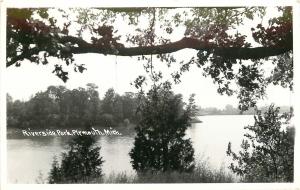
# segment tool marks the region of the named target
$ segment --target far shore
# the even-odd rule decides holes
[[[116,129],[125,135],[130,135],[134,134],[134,129],[136,125],[132,123],[126,125],[122,123],[115,127],[113,127],[111,128]],[[20,128],[8,128],[7,131],[7,137],[8,139],[21,138],[26,138],[26,137],[22,135],[22,129]],[[203,123],[203,121],[198,117],[205,116],[224,116],[229,115],[227,116],[240,115],[254,115],[252,114],[220,114],[216,115],[212,114],[208,114],[206,115],[198,115],[191,120],[191,124]],[[95,127],[100,129],[109,128],[106,126],[107,127],[102,126],[95,126]],[[49,129],[53,130],[60,129],[61,131],[61,128],[49,127]],[[76,127],[73,129],[85,129],[82,127]],[[51,136],[48,136],[48,138],[51,138]],[[38,130],[36,127],[35,130]],[[33,137],[36,138],[40,138],[38,137]],[[32,129],[34,129],[33,127]]]

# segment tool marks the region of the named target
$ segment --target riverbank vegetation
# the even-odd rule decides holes
[[[212,169],[207,162],[201,161],[196,163],[194,159],[194,149],[190,139],[184,138],[186,129],[191,126],[190,121],[197,110],[194,104],[193,96],[190,97],[188,105],[182,101],[182,96],[171,91],[171,84],[167,82],[157,85],[153,85],[152,89],[144,95],[140,93],[141,99],[141,103],[138,108],[141,119],[138,123],[135,129],[137,133],[135,139],[133,147],[129,154],[131,158],[131,163],[133,168],[136,172],[136,174],[117,173],[102,177],[101,166],[103,162],[99,151],[100,147],[93,147],[93,137],[89,136],[79,137],[74,137],[70,144],[69,149],[62,157],[61,164],[54,158],[48,181],[50,183],[178,183],[182,182],[187,183],[204,183],[233,182],[234,177],[223,168],[219,170]],[[93,168],[100,171],[94,175]],[[92,167],[96,163],[98,167]]]
[[[232,157],[233,161],[229,167],[232,172],[240,176],[243,182],[293,182],[294,178],[294,149],[295,127],[289,122],[293,115],[293,110],[283,114],[279,114],[279,108],[272,105],[263,113],[259,110],[254,118],[255,120],[255,124],[243,127],[248,131],[243,135],[247,138],[242,141],[241,150],[237,153],[233,152],[231,148],[231,144],[229,141],[227,155]]]
[[[90,169],[91,163],[98,163],[98,168],[101,172],[102,161],[99,152],[100,148],[93,149],[89,152],[97,156],[90,156],[80,162],[87,154],[81,154],[81,150],[89,150],[92,144],[87,144],[84,142],[95,142],[90,140],[86,141],[75,140],[71,141],[71,145],[77,147],[77,152],[72,147],[68,154],[64,153],[61,166],[60,167],[56,159],[54,159],[48,182],[51,183],[220,183],[243,182],[293,182],[294,178],[294,138],[295,132],[294,126],[289,122],[293,115],[292,111],[284,114],[279,114],[279,109],[271,105],[267,111],[263,113],[258,110],[255,116],[255,121],[254,125],[244,126],[249,131],[244,135],[247,139],[242,141],[241,148],[242,150],[237,153],[231,150],[231,142],[228,146],[227,155],[231,157],[233,162],[229,166],[229,171],[224,166],[218,169],[211,167],[208,161],[203,159],[194,160],[193,149],[191,145],[187,146],[192,148],[188,150],[181,148],[176,150],[181,151],[181,153],[172,152],[172,145],[162,150],[160,144],[154,142],[164,142],[159,135],[155,135],[155,128],[151,136],[146,132],[136,136],[134,146],[130,154],[132,160],[131,162],[136,172],[135,174],[122,173],[111,173],[106,175],[102,174],[97,177],[88,177],[86,166]],[[175,148],[188,143],[188,141],[182,139],[182,136],[176,136],[177,142],[173,144]],[[78,168],[77,166],[84,167],[78,170],[63,174],[67,177],[62,178],[62,168]],[[75,139],[81,139],[83,137],[75,137]],[[86,136],[87,139],[93,139],[89,136]],[[181,154],[183,157],[176,156]],[[153,138],[153,142],[149,140]],[[172,154],[175,157],[171,158]]]
[[[51,172],[47,175],[40,174],[40,175],[36,181],[39,183],[60,183],[64,184],[68,183],[114,183],[122,184],[129,183],[230,183],[239,182],[239,178],[233,173],[227,169],[225,165],[223,165],[218,168],[213,167],[209,162],[209,158],[205,158],[202,156],[196,160],[196,164],[194,170],[191,172],[178,172],[174,171],[170,172],[149,172],[142,175],[138,175],[135,173],[121,172],[102,173],[103,175],[97,178],[87,177],[78,178],[76,182],[74,180],[70,180],[71,177],[66,178],[65,177],[63,181],[60,175],[58,179],[54,174],[59,171],[54,169],[53,165],[59,166],[58,162],[56,157],[53,161]],[[77,176],[81,176],[81,174]]]
[[[182,96],[173,93],[170,82],[163,82],[165,83],[154,84],[148,92],[140,91],[139,97],[140,103],[137,109],[141,118],[135,127],[136,135],[134,140],[133,147],[129,153],[131,160],[132,167],[136,173],[135,175],[123,173],[113,173],[103,178],[101,167],[104,162],[100,153],[100,147],[93,147],[95,142],[92,136],[76,137],[70,142],[68,153],[63,153],[61,165],[54,159],[48,182],[51,183],[178,183],[182,182],[187,183],[204,183],[233,182],[238,179],[242,182],[293,182],[294,154],[294,128],[290,124],[290,120],[293,116],[292,109],[288,112],[283,114],[279,114],[280,108],[275,108],[273,104],[263,114],[261,110],[256,110],[254,125],[249,125],[244,128],[250,132],[243,135],[249,140],[243,140],[241,146],[242,150],[238,154],[231,150],[231,142],[228,145],[227,155],[232,157],[233,162],[228,166],[232,173],[226,172],[224,169],[218,170],[213,169],[200,162],[196,163],[194,157],[194,149],[190,139],[185,137],[185,132],[187,128],[191,126],[190,120],[195,114],[197,110],[191,95],[188,105],[182,101]],[[234,174],[238,175],[240,178],[233,178]],[[88,124],[89,128],[92,126]]]

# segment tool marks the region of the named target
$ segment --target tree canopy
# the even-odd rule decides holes
[[[201,69],[204,76],[210,76],[218,87],[218,93],[230,95],[236,93],[240,100],[240,109],[245,110],[255,105],[257,100],[265,96],[265,89],[268,84],[280,85],[292,89],[293,83],[292,40],[292,7],[271,7],[275,11],[274,18],[270,18],[267,24],[263,23],[263,18],[270,9],[265,7],[229,7],[163,8],[146,7],[142,8],[88,8],[57,9],[51,8],[27,9],[7,9],[7,67],[14,65],[19,67],[25,59],[38,64],[47,64],[53,62],[48,58],[52,57],[62,60],[66,65],[55,62],[53,72],[66,83],[68,79],[68,72],[64,70],[64,66],[73,66],[75,72],[82,72],[89,67],[82,63],[75,63],[74,54],[93,53],[118,56],[137,56],[137,63],[142,62],[147,72],[153,72],[152,62],[156,60],[171,67],[175,65],[180,66],[172,75],[175,83],[180,82],[180,78],[183,73],[190,70],[193,64]],[[182,61],[176,57],[176,52],[185,49],[193,49],[194,53],[186,55]],[[268,74],[263,73],[262,65],[269,59],[273,65],[273,70]],[[249,21],[256,22],[256,26],[247,29],[252,36],[246,35],[243,28]],[[239,85],[238,90],[233,90],[232,83]],[[153,76],[160,76],[162,72],[158,71]]]

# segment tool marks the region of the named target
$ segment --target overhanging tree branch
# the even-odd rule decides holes
[[[37,48],[32,48],[32,49],[22,52],[20,55],[13,57],[9,60],[7,60],[6,66],[8,67],[12,65],[13,65],[19,61],[21,61],[25,59],[29,59],[31,56],[36,55],[41,51]]]
[[[172,53],[184,49],[192,49],[204,51],[209,51],[226,58],[235,59],[258,59],[273,56],[279,55],[292,50],[292,44],[288,44],[283,47],[278,46],[246,48],[242,47],[219,47],[211,43],[205,43],[202,41],[197,39],[185,37],[178,41],[162,45],[151,46],[135,47],[107,48],[100,47],[96,45],[82,42],[78,43],[78,47],[74,47],[70,48],[70,52],[75,54],[92,53],[96,53],[109,55],[130,56],[146,55],[155,54],[161,54]],[[74,38],[74,41],[70,39],[72,43],[79,40]]]
[[[292,50],[292,43],[288,43],[284,46],[255,47],[220,47],[211,43],[207,43],[197,39],[185,37],[180,40],[175,42],[171,42],[167,44],[150,46],[134,47],[124,47],[120,44],[121,47],[105,47],[90,43],[80,38],[75,37],[71,36],[63,36],[58,39],[58,43],[65,44],[70,43],[69,48],[64,48],[61,50],[69,53],[76,54],[94,53],[107,55],[130,56],[148,55],[155,54],[163,54],[172,53],[180,50],[187,49],[192,49],[200,51],[207,51],[212,52],[217,55],[230,59],[259,59],[282,54]],[[7,67],[11,66],[17,62],[37,54],[44,49],[35,49],[15,57],[11,60],[7,62]]]

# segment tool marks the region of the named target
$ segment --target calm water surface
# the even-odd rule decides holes
[[[208,159],[211,166],[218,168],[221,166],[227,166],[230,161],[230,158],[226,157],[226,153],[228,142],[231,141],[233,146],[233,150],[238,149],[243,137],[244,131],[243,127],[254,122],[253,116],[243,115],[235,115],[233,116],[202,116],[198,118],[204,123],[193,124],[191,128],[187,130],[187,137],[191,138],[194,146],[196,159],[203,159],[203,156]],[[41,173],[44,178],[46,178],[51,167],[52,160],[55,155],[59,157],[61,152],[65,150],[67,141],[65,137],[45,138],[39,137],[41,138],[21,139],[8,139],[8,152],[7,156],[8,183],[36,183],[36,180]],[[105,174],[122,172],[134,173],[130,163],[129,153],[133,145],[134,135],[130,136],[101,136],[97,142],[101,147],[100,153],[105,161],[103,165],[103,170]]]

